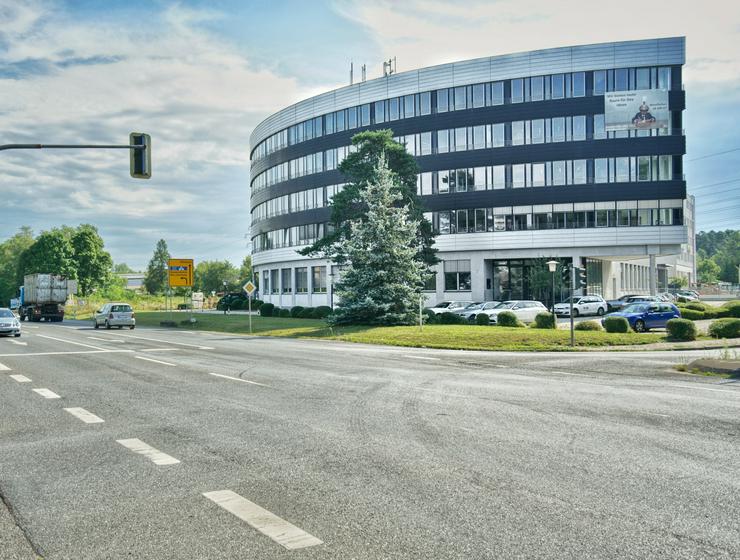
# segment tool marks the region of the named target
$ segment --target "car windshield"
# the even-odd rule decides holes
[[[14,317],[14,315],[11,310],[6,309],[2,309],[1,311],[0,309],[0,317]]]
[[[467,302],[453,302],[447,307],[451,309],[456,308],[463,308],[468,306],[470,304]]]
[[[480,303],[471,303],[464,308],[467,309],[474,309],[479,308],[484,304]]]
[[[508,302],[503,302],[499,304],[494,308],[496,309],[509,309],[513,308],[516,304],[518,302],[512,301],[506,301]]]
[[[573,303],[578,303],[581,299],[581,297],[569,297],[571,298],[567,298],[562,302],[560,303],[567,304],[571,302],[569,301],[573,301]]]
[[[448,302],[444,301],[439,303],[435,306],[438,308],[445,308],[449,307],[451,302]]]
[[[649,305],[645,304],[632,304],[625,307],[624,312],[627,313],[643,313],[649,310]]]

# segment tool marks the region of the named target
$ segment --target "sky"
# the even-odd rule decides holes
[[[687,103],[684,122],[687,138],[685,169],[689,192],[697,196],[697,230],[740,228],[740,2],[730,0],[585,2],[581,0],[404,1],[362,0],[309,1],[19,0],[0,0],[0,143],[127,143],[129,131],[148,132],[152,138],[152,178],[147,181],[129,178],[127,150],[0,151],[0,242],[27,224],[37,233],[60,225],[96,224],[115,262],[144,270],[158,240],[164,237],[173,257],[240,262],[249,252],[249,134],[268,115],[299,100],[349,83],[349,63],[367,64],[369,80],[382,75],[382,61],[396,56],[398,72],[457,60],[577,44],[686,35],[688,60],[683,72]]]

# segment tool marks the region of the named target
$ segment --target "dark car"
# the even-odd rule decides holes
[[[647,302],[643,303],[635,303],[628,305],[620,311],[608,314],[602,321],[602,326],[607,317],[616,316],[625,317],[635,332],[646,332],[652,328],[665,328],[668,320],[681,317],[680,312],[676,306],[670,303],[660,302]]]
[[[616,299],[607,301],[608,310],[609,312],[616,311],[622,309],[626,305],[628,300],[633,297],[636,297],[636,294],[628,294]]]
[[[238,309],[242,309],[242,308],[246,302],[247,298],[246,296],[240,293],[230,293],[223,296],[218,302],[216,306],[216,310]]]

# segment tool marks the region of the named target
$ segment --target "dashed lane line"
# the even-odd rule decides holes
[[[17,374],[13,375],[10,375],[9,377],[20,383],[25,383],[33,381],[29,378],[23,375]]]
[[[260,386],[265,387],[269,387],[269,385],[264,384],[240,378],[233,377],[216,373],[209,373],[209,375],[227,379],[246,383]]]
[[[27,346],[27,342],[22,341],[10,340],[11,343],[15,345],[26,346]]]
[[[403,357],[422,360],[437,361],[441,361],[441,358],[431,357],[422,356],[416,355],[404,355]]]
[[[107,338],[103,338],[91,336],[89,336],[85,338],[87,338],[93,340],[105,342],[126,343],[126,340]]]
[[[0,354],[0,357],[23,357],[46,356],[66,355],[87,354],[96,354],[119,353],[133,353],[135,350],[100,349],[102,350],[72,351],[60,351],[38,352],[16,353],[12,353]]]
[[[171,363],[146,357],[140,356],[135,356],[136,359],[138,359],[147,361],[160,364],[174,367],[176,364]]]
[[[173,341],[157,339],[146,337],[134,335],[120,334],[120,333],[115,336],[121,337],[138,339],[161,343],[164,344],[177,345],[181,346],[190,347],[203,350],[211,350],[215,349],[212,347]]]
[[[133,438],[129,439],[115,440],[121,445],[136,453],[143,455],[148,458],[157,465],[170,465],[180,463],[180,461],[154,448],[137,438]]]
[[[77,407],[72,407],[70,408],[64,408],[64,410],[76,417],[85,423],[91,424],[94,423],[102,423],[105,421],[96,415],[88,411],[83,408]]]
[[[0,371],[11,371],[11,368],[8,367],[1,363],[0,364]]]
[[[43,397],[47,399],[57,399],[61,398],[59,395],[50,390],[46,388],[36,388],[32,390]]]
[[[288,550],[300,549],[323,544],[322,541],[285,520],[230,490],[220,490],[203,493],[204,496],[273,540]]]
[[[69,344],[84,347],[90,348],[96,350],[107,350],[100,347],[78,342],[72,341],[66,339],[62,339],[46,335],[38,334],[37,336],[48,339]]]

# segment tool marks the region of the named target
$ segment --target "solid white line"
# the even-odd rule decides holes
[[[205,350],[211,350],[215,348],[210,347],[192,344],[158,339],[134,335],[120,334],[120,333],[115,336],[128,338],[132,338],[163,343],[166,344],[178,345],[200,349]]]
[[[145,456],[158,465],[168,465],[180,463],[180,461],[150,446],[137,438],[115,440],[120,444],[134,452]]]
[[[139,351],[144,352],[160,352],[164,351],[173,352],[182,351],[182,349],[178,348],[171,347],[169,348],[152,348],[142,349]]]
[[[23,375],[18,374],[16,375],[10,375],[9,377],[20,383],[22,383],[31,382],[32,380],[27,377]]]
[[[86,337],[86,338],[94,340],[106,342],[110,342],[125,343],[126,341],[119,339],[108,339],[90,336]]]
[[[717,392],[728,394],[733,394],[740,395],[740,391],[730,390],[717,389],[687,385],[666,384],[667,387],[677,387],[702,390]]]
[[[216,491],[203,493],[204,496],[273,540],[288,550],[299,549],[322,544],[322,541],[252,502],[229,490]]]
[[[174,366],[177,364],[174,364],[158,360],[145,357],[141,356],[135,356],[136,359],[138,359],[156,363],[169,366]]]
[[[1,363],[0,364],[0,371],[11,371],[11,368],[8,367]]]
[[[64,355],[87,354],[125,353],[133,353],[135,350],[89,350],[87,351],[62,351],[21,353],[14,353],[0,354],[0,357],[16,357],[43,356]]]
[[[584,374],[576,373],[562,371],[558,371],[552,370],[554,371],[550,371],[549,373],[565,375],[581,376],[585,376],[588,377],[588,376]]]
[[[102,423],[105,421],[103,419],[97,416],[82,408],[76,407],[70,408],[64,408],[64,410],[86,423]]]
[[[32,389],[33,391],[47,399],[56,399],[61,398],[61,397],[52,391],[46,388],[35,388],[37,389]]]
[[[90,344],[81,343],[59,338],[53,337],[46,335],[39,334],[37,336],[48,339],[79,346],[90,348],[97,350],[106,350],[98,346],[88,345]]]
[[[269,385],[264,384],[252,381],[234,377],[224,375],[215,373],[209,373],[209,375],[246,383],[265,387],[269,387]]]
[[[416,359],[425,360],[440,361],[441,359],[439,358],[414,355],[404,355],[404,357]]]

